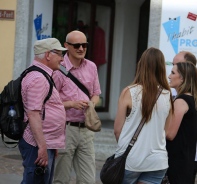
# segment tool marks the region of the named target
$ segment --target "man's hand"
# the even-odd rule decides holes
[[[73,101],[73,108],[80,110],[82,110],[88,107],[88,101]]]
[[[46,167],[48,164],[48,158],[47,149],[45,148],[39,148],[38,151],[38,156],[35,162],[35,164],[41,166]]]

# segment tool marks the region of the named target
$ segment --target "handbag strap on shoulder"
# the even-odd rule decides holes
[[[125,152],[126,157],[127,156],[129,152],[134,145],[137,140],[138,137],[145,123],[145,119],[142,119],[135,132],[127,148]],[[155,102],[155,104],[160,95],[163,89],[161,86],[160,86],[158,90],[158,91]]]

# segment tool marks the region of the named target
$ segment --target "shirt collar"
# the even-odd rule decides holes
[[[47,66],[42,63],[35,60],[34,60],[32,64],[33,65],[37,66],[42,69],[46,72],[51,76],[52,76],[53,70]]]
[[[71,63],[69,58],[67,53],[66,55],[65,53],[64,60],[62,63],[62,65],[66,67],[67,71],[69,71],[73,69],[76,69],[76,67],[74,67],[72,63]],[[86,61],[85,57],[83,60],[82,58],[82,61],[79,67],[80,68],[85,65]]]

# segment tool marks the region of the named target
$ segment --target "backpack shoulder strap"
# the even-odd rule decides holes
[[[53,86],[55,86],[54,82],[51,76],[46,72],[42,69],[34,65],[31,66],[24,71],[21,75],[21,82],[22,80],[26,75],[28,73],[32,71],[37,71],[41,73],[45,76],[49,83],[50,87],[49,92],[44,101],[44,105],[48,99],[49,99],[52,94]]]
[[[34,65],[31,66],[24,71],[21,75],[21,82],[22,80],[26,75],[28,73],[32,71],[37,71],[41,73],[45,76],[49,83],[50,87],[48,94],[45,98],[43,104],[44,106],[46,102],[50,97],[51,97],[53,89],[53,86],[55,86],[55,84],[51,76],[46,72],[42,69]],[[45,109],[44,107],[42,119],[44,120],[45,118]]]

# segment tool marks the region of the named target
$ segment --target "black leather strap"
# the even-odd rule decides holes
[[[66,68],[62,65],[60,65],[60,72],[62,73],[67,77],[68,77],[81,89],[89,98],[90,100],[90,95],[88,89],[74,76],[73,76],[71,72],[66,70]]]
[[[26,74],[32,71],[38,71],[44,75],[48,81],[50,86],[49,91],[45,99],[44,100],[43,104],[44,106],[46,102],[51,97],[53,89],[53,85],[55,88],[55,84],[52,78],[47,72],[40,68],[34,65],[31,66],[24,71],[21,75],[21,81],[26,75]],[[43,111],[42,120],[46,119],[45,118],[45,105],[44,107]]]
[[[67,121],[66,124],[71,126],[75,126],[81,128],[85,128],[86,126],[85,127],[85,122],[73,122]]]

